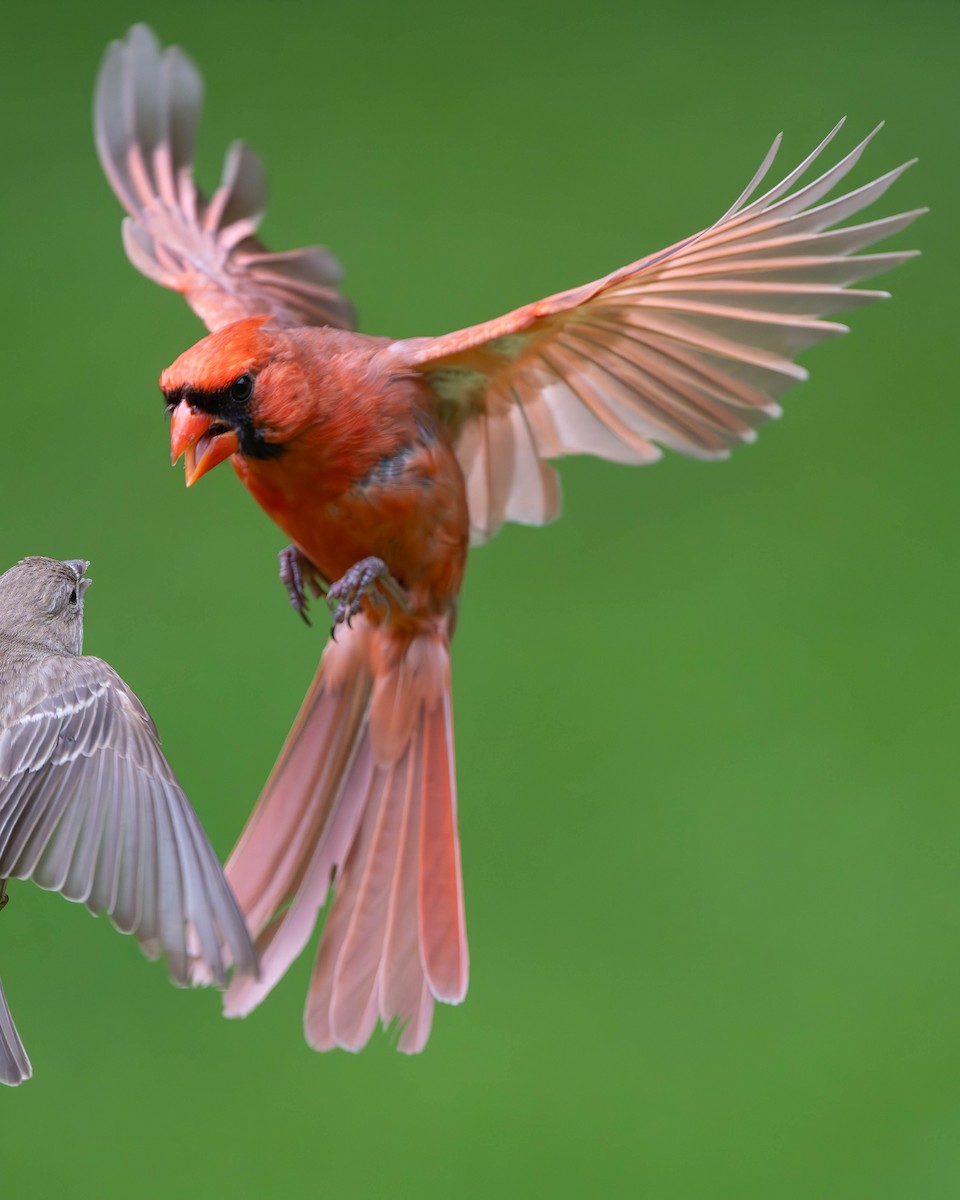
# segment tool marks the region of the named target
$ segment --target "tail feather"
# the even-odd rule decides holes
[[[338,654],[327,652],[258,803],[232,854],[227,869],[237,890],[237,898],[254,936],[260,933],[279,908],[291,901],[298,892],[312,850],[323,834],[351,755],[356,752],[358,729],[365,716],[372,680],[357,662],[343,660],[364,658],[364,631],[358,630],[358,636],[331,646]]]
[[[265,997],[308,941],[332,883],[336,889],[312,976],[305,1014],[305,1037],[314,1048],[359,1050],[370,1039],[379,1015],[384,1024],[401,1023],[400,1050],[412,1053],[423,1048],[431,1029],[434,998],[459,1003],[467,989],[467,960],[456,808],[447,630],[443,624],[416,635],[399,635],[360,619],[325,651],[318,673],[263,794],[225,870],[259,945],[261,979],[236,979],[226,994],[225,1011],[230,1016],[246,1014]]]
[[[401,762],[378,774],[382,795],[378,811],[369,803],[365,824],[375,825],[369,845],[361,848],[359,840],[355,848],[355,865],[348,863],[348,871],[363,875],[350,908],[352,914],[332,975],[330,1021],[340,1044],[362,1046],[369,1039],[379,1008],[378,981],[383,955],[390,896],[398,858],[399,837],[408,775],[407,763]],[[373,1019],[369,1029],[365,1029],[365,1019],[371,1007]]]
[[[423,1049],[432,1027],[433,999],[421,965],[418,902],[420,866],[420,832],[422,781],[421,757],[413,755],[413,768],[408,775],[399,840],[399,854],[388,907],[379,983],[381,1012],[386,1022],[395,1016],[407,1022],[398,1044],[401,1051],[415,1053]]]
[[[466,992],[468,972],[459,844],[456,819],[456,801],[450,699],[447,692],[441,704],[425,717],[424,738],[418,913],[423,963],[432,992],[437,998],[449,1003],[460,1003]]]
[[[409,1054],[419,1053],[424,1048],[431,1032],[434,1004],[434,1000],[426,980],[423,981],[419,1000],[413,1015],[404,1025],[397,1047],[401,1052]]]
[[[398,833],[398,858],[391,888],[385,926],[382,967],[379,978],[381,1009],[385,1012],[413,1012],[418,1005],[424,977],[420,964],[418,906],[419,874],[419,839],[421,782],[418,758],[414,757],[411,770],[408,774],[400,829]]]
[[[363,812],[363,801],[374,769],[369,747],[361,741],[360,751],[350,762],[351,795],[343,788],[328,810],[329,819],[317,829],[313,845],[301,844],[295,874],[295,892],[289,904],[263,931],[257,942],[261,963],[260,979],[235,979],[224,997],[224,1012],[229,1017],[246,1015],[266,997],[309,941],[338,866],[345,862]],[[256,841],[248,843],[248,856],[256,860],[259,847],[269,848],[277,834],[267,826]],[[241,877],[247,863],[235,851],[224,870],[228,880],[236,873]]]
[[[382,772],[374,770],[363,801],[364,810],[357,836],[338,878],[335,898],[325,926],[308,994],[304,1023],[307,1040],[315,1049],[326,1050],[336,1045],[355,1051],[361,1049],[375,1029],[377,1010],[373,995],[357,996],[356,989],[345,988],[348,1002],[353,1001],[356,1007],[348,1012],[341,1002],[339,1016],[348,1027],[341,1031],[336,1026],[334,1013],[336,994],[334,982],[344,945],[349,936],[363,881],[364,867],[369,857],[376,830],[378,812],[382,805]]]

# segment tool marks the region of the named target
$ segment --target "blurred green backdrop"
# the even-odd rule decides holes
[[[462,1010],[440,1009],[427,1053],[407,1061],[381,1036],[358,1058],[309,1052],[299,1028],[311,958],[304,956],[262,1009],[242,1023],[220,1020],[216,995],[178,992],[104,921],[22,883],[0,922],[0,970],[37,1074],[25,1088],[0,1095],[0,1150],[5,1191],[98,1196],[560,1196],[919,1198],[960,1195],[960,977],[955,626],[957,622],[955,296],[957,6],[813,2],[797,8],[616,3],[334,4],[106,0],[97,6],[26,6],[4,18],[4,364],[1,565],[32,552],[92,559],[86,650],[107,657],[142,696],[219,851],[229,851],[296,710],[324,641],[291,616],[275,573],[281,538],[225,468],[188,493],[170,465],[157,373],[203,331],[180,300],[136,276],[120,250],[118,206],[99,174],[88,125],[93,80],[104,44],[141,18],[194,55],[208,80],[200,180],[212,185],[226,141],[242,135],[266,157],[274,201],[263,234],[276,249],[323,240],[339,253],[367,332],[440,333],[592,277],[700,228],[726,209],[782,127],[788,169],[846,112],[845,147],[886,117],[855,183],[918,154],[922,160],[871,216],[929,203],[934,211],[898,241],[925,254],[890,277],[894,301],[852,316],[853,335],[806,355],[813,379],[787,398],[787,417],[723,467],[672,458],[645,472],[581,460],[564,463],[566,516],[548,530],[509,529],[472,559],[455,652],[460,798],[473,983]]]

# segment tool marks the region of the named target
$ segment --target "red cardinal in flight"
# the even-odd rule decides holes
[[[227,1015],[245,1015],[265,997],[309,940],[330,889],[334,892],[306,1002],[305,1031],[312,1047],[360,1049],[380,1021],[401,1023],[400,1050],[418,1052],[428,1039],[435,999],[457,1004],[467,992],[468,962],[456,812],[449,650],[469,544],[490,538],[506,520],[540,525],[558,516],[561,495],[552,459],[581,452],[632,465],[654,462],[665,448],[704,459],[722,458],[778,413],[778,396],[807,375],[793,356],[845,328],[822,317],[851,310],[886,295],[849,286],[905,261],[910,252],[855,254],[910,224],[918,211],[835,228],[879,198],[907,167],[830,200],[825,199],[858,162],[870,138],[806,185],[800,181],[840,127],[782,181],[752,200],[773,159],[779,137],[741,197],[713,226],[597,280],[456,333],[400,341],[353,333],[354,311],[338,292],[339,267],[321,247],[271,254],[254,236],[266,202],[260,161],[238,142],[228,151],[221,185],[209,201],[195,187],[192,164],[203,86],[194,64],[177,48],[162,50],[150,30],[138,25],[106,52],[97,87],[94,124],[102,166],[126,211],[123,239],[130,260],[151,279],[182,294],[212,332],[165,369],[159,382],[172,418],[172,457],[185,456],[188,486],[227,457],[247,489],[291,540],[280,569],[294,606],[304,615],[308,592],[327,595],[335,627],[300,713],[225,870],[262,956],[261,979],[235,979],[226,996]]]

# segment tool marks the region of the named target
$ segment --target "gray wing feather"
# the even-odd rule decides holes
[[[213,850],[161,750],[155,727],[139,701],[109,666],[96,658],[51,659],[42,662],[35,700],[0,732],[0,878],[31,878],[40,885],[86,905],[93,912],[106,911],[118,929],[135,935],[149,956],[165,955],[172,978],[180,985],[189,982],[191,957],[200,957],[213,980],[222,985],[231,963],[243,974],[257,974],[256,957],[243,920]]]
[[[32,1076],[32,1068],[14,1023],[2,989],[0,984],[0,1082],[10,1086],[15,1086]]]

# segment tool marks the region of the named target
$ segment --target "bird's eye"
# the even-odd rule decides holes
[[[235,400],[242,403],[249,399],[253,390],[253,377],[249,374],[245,373],[237,378],[231,386],[231,397]]]
[[[70,593],[69,598],[69,603],[74,606],[77,602],[77,589],[73,588]]]

